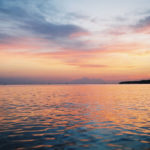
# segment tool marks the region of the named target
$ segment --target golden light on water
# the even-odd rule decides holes
[[[140,146],[139,148],[149,146],[149,136],[150,132],[149,127],[150,118],[149,120],[150,104],[149,100],[150,94],[149,95],[150,85],[25,85],[20,86],[1,86],[0,89],[1,93],[0,97],[1,113],[0,123],[4,128],[0,131],[3,133],[10,131],[9,138],[13,137],[12,142],[19,136],[18,143],[23,143],[23,148],[25,143],[30,143],[29,147],[57,147],[57,142],[66,143],[64,147],[72,146],[77,148],[79,146],[92,147],[92,145],[100,148],[101,142],[107,150],[110,147],[130,148],[131,145],[126,143],[132,143],[132,147],[136,147],[138,149],[136,145],[137,141]],[[38,142],[40,138],[43,141]],[[72,140],[77,142],[73,143],[72,144]],[[27,139],[24,137],[27,136]]]

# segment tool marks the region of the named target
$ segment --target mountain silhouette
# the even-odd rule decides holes
[[[99,79],[90,78],[84,77],[82,78],[70,81],[69,83],[74,84],[105,84],[107,83],[103,80],[98,78]]]

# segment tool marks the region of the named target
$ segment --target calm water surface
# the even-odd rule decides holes
[[[150,85],[20,85],[18,86],[0,86],[0,149],[5,150],[22,150],[26,149],[56,150],[150,150]]]

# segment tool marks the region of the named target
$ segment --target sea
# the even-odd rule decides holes
[[[131,85],[107,84],[97,84],[83,85],[77,84],[79,85],[1,85],[0,88],[0,150],[30,150],[34,149],[41,150],[150,150],[150,85],[138,84]]]

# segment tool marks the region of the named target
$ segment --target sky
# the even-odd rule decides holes
[[[107,83],[118,82],[124,80],[131,80],[150,79],[150,0],[74,0],[12,0],[0,0],[0,82],[12,82],[16,83],[33,82],[44,83],[67,82],[80,79],[97,81],[98,80],[106,81]]]

